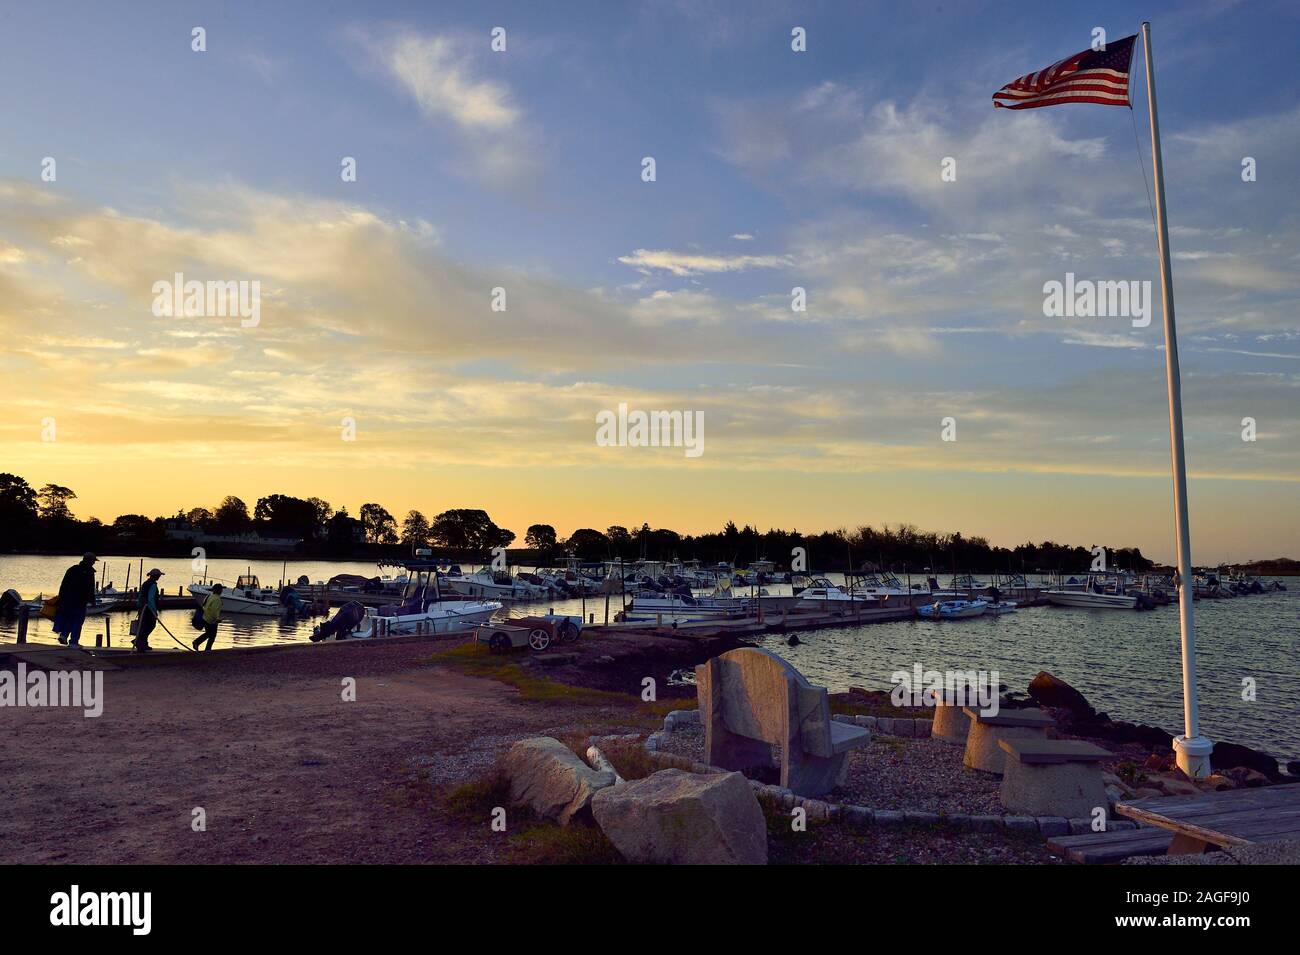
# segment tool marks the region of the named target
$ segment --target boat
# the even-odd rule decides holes
[[[848,574],[846,578],[852,581],[852,594],[859,594],[879,599],[884,598],[910,596],[909,591],[900,585],[896,578],[886,579],[873,573]]]
[[[965,619],[981,616],[987,612],[989,605],[987,601],[958,599],[952,600],[938,601],[917,607],[918,616],[928,619]]]
[[[504,605],[498,601],[444,599],[440,588],[436,561],[412,561],[405,564],[410,577],[406,591],[400,604],[369,608],[351,636],[359,638],[412,634],[443,634],[465,632],[489,621]]]
[[[222,612],[254,615],[273,616],[281,615],[285,610],[275,589],[261,586],[257,576],[252,573],[238,576],[235,585],[224,586],[221,594]],[[186,589],[202,603],[212,592],[212,585],[206,581],[191,583]]]
[[[1137,602],[1137,594],[1115,594],[1086,591],[1049,589],[1043,593],[1051,604],[1058,606],[1092,609],[1134,609]]]
[[[1001,615],[1018,611],[1018,603],[1013,601],[988,602],[986,613],[993,615]]]
[[[795,586],[794,593],[800,602],[800,609],[809,609],[816,606],[832,607],[836,610],[857,607],[877,607],[880,602],[878,598],[869,594],[851,593],[845,591],[824,577],[812,577],[804,587]]]
[[[949,585],[950,590],[967,593],[971,593],[983,591],[988,588],[988,584],[975,578],[971,574],[953,575]]]
[[[518,577],[513,577],[506,571],[495,571],[486,566],[471,574],[448,574],[441,581],[457,594],[465,598],[520,601],[543,600],[551,593],[549,585],[535,584]]]
[[[623,615],[624,621],[675,621],[680,622],[725,619],[749,615],[753,606],[753,601],[731,595],[730,588],[721,586],[712,595],[698,596],[682,591],[663,593],[655,591],[644,591],[637,593]]]

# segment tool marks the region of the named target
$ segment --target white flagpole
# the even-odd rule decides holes
[[[1190,779],[1204,778],[1210,774],[1211,741],[1199,733],[1195,660],[1195,637],[1193,613],[1194,588],[1191,558],[1179,370],[1164,184],[1149,21],[1141,24],[1144,47],[1151,130],[1158,240],[1160,260],[1169,417],[1179,573],[1179,601],[1184,701],[1184,733],[1173,740],[1177,764]]]

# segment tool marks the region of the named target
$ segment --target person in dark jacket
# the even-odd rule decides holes
[[[87,608],[94,601],[96,584],[94,564],[98,561],[95,554],[87,551],[79,563],[66,571],[61,583],[58,596],[58,606],[54,621],[54,628],[60,643],[68,643],[73,646],[78,646]]]
[[[155,568],[150,570],[140,590],[138,602],[138,623],[137,634],[133,642],[137,652],[143,653],[151,650],[147,639],[157,624],[158,616],[159,578],[164,575],[160,569]]]

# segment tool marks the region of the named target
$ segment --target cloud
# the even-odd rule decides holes
[[[350,31],[351,38],[367,52],[371,62],[397,87],[412,98],[431,125],[451,129],[472,158],[470,163],[461,167],[464,174],[498,185],[517,185],[536,170],[539,137],[507,83],[487,77],[482,59],[489,47],[482,39],[460,34],[423,34],[407,29],[378,33],[357,27]]]
[[[791,262],[787,257],[772,255],[715,255],[658,250],[636,249],[632,254],[619,257],[618,262],[638,268],[666,271],[680,277],[711,273],[738,272],[758,268],[779,268],[788,266]]]

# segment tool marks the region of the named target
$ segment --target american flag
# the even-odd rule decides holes
[[[993,94],[993,105],[998,108],[1017,109],[1035,108],[1070,103],[1093,103],[1116,106],[1131,106],[1128,88],[1130,66],[1136,34],[1106,45],[1105,51],[1085,50],[1059,61],[1045,69],[1020,77]]]

